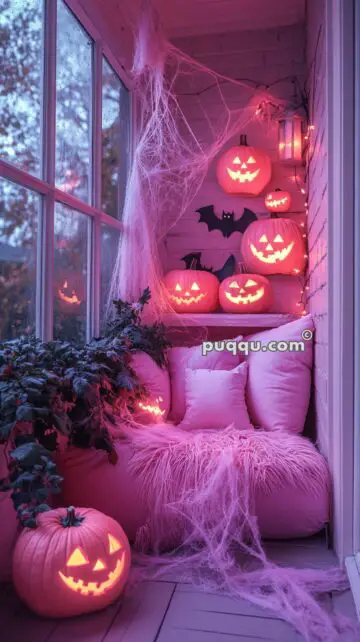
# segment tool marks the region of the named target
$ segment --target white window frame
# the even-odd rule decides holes
[[[44,12],[44,32],[42,110],[41,178],[31,175],[10,163],[0,159],[0,176],[31,190],[41,196],[37,242],[36,320],[35,332],[38,337],[45,341],[53,339],[53,288],[54,266],[54,223],[55,203],[57,202],[88,216],[91,228],[88,240],[88,265],[90,272],[88,279],[86,329],[86,341],[100,334],[100,266],[101,224],[105,222],[108,226],[123,232],[123,223],[102,211],[101,176],[102,146],[102,61],[104,56],[129,93],[130,113],[129,123],[130,129],[128,138],[129,144],[127,152],[131,164],[134,107],[131,92],[133,82],[77,0],[63,0],[92,40],[93,44],[92,77],[93,106],[92,113],[92,142],[90,163],[91,185],[90,204],[55,187],[56,139],[55,133],[56,117],[56,48],[57,26],[57,0],[43,0]]]
[[[354,217],[353,112],[354,108],[353,95],[354,90],[353,69],[353,35],[354,1],[326,0],[328,132],[328,215],[329,235],[328,239],[329,285],[329,413],[330,447],[329,460],[333,483],[333,540],[335,552],[341,562],[353,552],[353,505],[354,401],[354,316],[353,312],[354,292]]]
[[[360,144],[359,140],[360,116],[359,110],[360,100],[359,80],[360,74],[360,13],[357,0],[327,0],[327,28],[329,115],[329,219],[329,256],[330,264],[329,281],[331,285],[330,314],[331,321],[330,336],[331,345],[330,392],[330,419],[332,448],[330,461],[333,477],[334,499],[334,547],[340,561],[345,565],[355,604],[357,616],[360,621],[360,409],[360,277],[360,192],[357,178],[360,167]]]
[[[359,138],[360,126],[360,36],[359,32],[360,24],[360,7],[355,1],[354,6],[355,16],[353,64],[354,90],[354,120],[352,133],[354,142],[354,236],[355,243],[354,248],[354,405],[353,424],[354,428],[353,457],[351,462],[353,473],[353,503],[351,507],[353,516],[352,531],[352,539],[353,545],[349,555],[345,558],[345,562],[356,609],[357,617],[360,622],[360,485],[360,382],[360,279],[359,275],[360,263],[360,191],[358,178],[360,169],[360,142]]]

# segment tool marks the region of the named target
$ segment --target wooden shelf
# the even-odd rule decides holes
[[[291,314],[238,314],[216,313],[193,314],[186,313],[182,314],[166,314],[163,320],[164,324],[170,327],[189,326],[212,327],[261,328],[273,328],[278,327],[299,318],[297,315]]]

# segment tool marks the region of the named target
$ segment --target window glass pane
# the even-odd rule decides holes
[[[87,270],[88,242],[91,220],[86,216],[57,203],[55,210],[54,284],[54,338],[78,343],[86,341],[87,281]]]
[[[125,194],[125,189],[128,165],[128,157],[130,121],[130,101],[128,92],[105,58],[103,58],[103,80],[102,103],[102,209],[108,214],[116,218],[121,218]]]
[[[26,171],[38,176],[40,172],[40,152],[41,94],[42,60],[42,25],[43,19],[42,10],[43,4],[42,0],[0,0],[0,157]]]
[[[38,195],[25,188],[0,178],[0,185],[0,303],[1,307],[0,318],[0,340],[12,339],[24,334],[35,334],[36,258],[36,244],[40,199]]]
[[[101,225],[101,256],[100,260],[101,270],[100,310],[101,332],[105,326],[105,317],[106,307],[113,270],[115,265],[120,237],[120,231],[117,229],[103,223]]]
[[[92,41],[66,6],[62,0],[58,0],[57,64],[56,81],[57,86],[56,101],[56,185],[61,189],[85,201],[90,202],[90,168],[91,146],[91,115],[92,93]]]

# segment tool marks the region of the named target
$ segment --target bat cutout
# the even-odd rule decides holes
[[[215,271],[211,268],[206,267],[201,264],[201,252],[196,253],[192,253],[185,256],[181,258],[185,263],[186,269],[192,269],[202,271],[207,271],[213,273],[219,280],[221,282],[226,278],[233,275],[235,273],[236,265],[236,260],[234,255],[230,255],[221,269]]]
[[[256,216],[252,211],[247,208],[244,208],[243,214],[240,219],[236,220],[234,212],[222,212],[222,216],[220,219],[215,213],[213,204],[198,209],[195,211],[200,214],[199,222],[203,222],[207,224],[209,231],[216,230],[220,230],[225,238],[229,237],[236,231],[243,233],[251,223],[257,220]]]

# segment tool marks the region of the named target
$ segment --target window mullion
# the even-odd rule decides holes
[[[44,0],[45,13],[44,30],[43,118],[43,134],[42,143],[43,155],[42,178],[54,188],[44,197],[41,220],[40,244],[41,250],[41,273],[40,277],[42,297],[40,307],[41,311],[40,318],[40,335],[43,340],[50,340],[53,335],[53,284],[54,262],[54,220],[55,198],[55,157],[56,135],[56,82],[57,2],[53,0]]]
[[[102,52],[102,44],[100,40],[95,40],[94,45],[93,68],[93,117],[92,121],[93,129],[92,180],[92,204],[100,212],[102,203],[101,164],[102,166]],[[98,336],[100,331],[100,259],[101,239],[100,216],[95,216],[92,221],[91,266],[90,274],[92,288],[91,289],[91,329],[92,335]]]
[[[101,172],[102,150],[102,45],[100,41],[94,41],[93,73],[93,146],[92,169],[92,183],[93,187],[92,194],[92,204],[96,209],[101,210],[102,203],[101,200]]]
[[[92,233],[91,256],[92,270],[91,270],[93,290],[92,303],[92,336],[99,336],[100,332],[100,262],[101,240],[101,225],[99,217],[95,217],[92,222]]]

